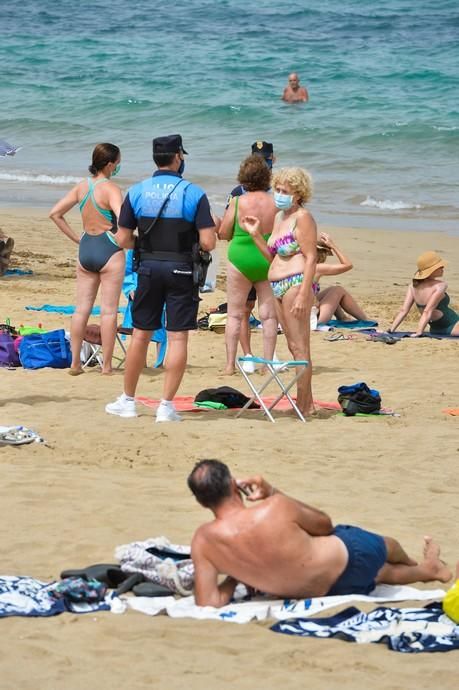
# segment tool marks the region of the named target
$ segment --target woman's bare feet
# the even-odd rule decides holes
[[[83,369],[80,367],[78,368],[69,368],[67,373],[72,376],[77,376],[85,373]]]
[[[425,536],[424,539],[424,550],[423,548],[424,561],[422,565],[432,574],[432,580],[437,580],[446,583],[451,579],[452,573],[446,564],[440,558],[440,548],[438,544],[436,544],[430,536]]]
[[[102,375],[110,376],[114,374],[113,369],[109,368],[111,369],[102,369],[101,372]]]
[[[235,368],[233,367],[227,367],[222,371],[223,375],[225,375],[230,376],[235,374],[236,372]]]

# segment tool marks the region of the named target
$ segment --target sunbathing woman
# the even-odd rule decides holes
[[[450,298],[446,292],[447,284],[442,278],[446,263],[435,251],[428,251],[417,257],[417,269],[411,284],[408,288],[403,305],[393,322],[388,332],[396,331],[398,327],[407,316],[414,303],[421,314],[417,329],[411,337],[421,337],[428,324],[432,334],[459,336],[459,314],[449,306]]]
[[[266,192],[270,185],[271,173],[263,158],[258,155],[251,155],[241,163],[238,179],[246,191],[243,195],[232,199],[222,220],[218,233],[220,239],[231,240],[228,251],[227,280],[227,291],[228,313],[225,333],[227,358],[225,374],[235,373],[235,361],[242,324],[245,319],[247,297],[251,288],[255,287],[258,300],[258,311],[263,330],[263,342],[264,358],[273,360],[277,334],[277,321],[274,301],[268,278],[269,261],[265,258],[246,229],[241,224],[241,217],[248,215],[258,216],[265,240],[271,234],[276,209],[272,196]],[[244,355],[252,354],[245,351]]]
[[[316,297],[316,304],[318,311],[318,322],[325,324],[336,315],[336,319],[348,320],[349,316],[359,320],[368,320],[367,316],[344,287],[334,285],[321,290],[319,284],[321,276],[332,276],[344,273],[352,269],[353,265],[350,261],[326,233],[321,233],[319,239],[317,247],[317,261],[316,272],[313,284],[313,291]],[[326,264],[327,256],[334,254],[338,260],[339,264]]]
[[[274,295],[278,319],[286,336],[288,346],[294,360],[309,360],[309,365],[297,384],[297,404],[303,415],[311,415],[314,411],[311,387],[312,370],[310,352],[310,314],[313,303],[312,281],[315,274],[317,233],[316,224],[311,214],[302,206],[310,200],[312,192],[312,180],[305,170],[298,168],[283,168],[273,176],[274,201],[278,209],[272,234],[267,243],[261,232],[261,223],[258,217],[247,215],[241,219],[241,224],[251,235],[259,248],[270,262],[269,277]]]
[[[71,339],[72,361],[69,373],[75,375],[83,373],[80,360],[80,352],[86,326],[95,301],[99,286],[101,284],[101,335],[103,351],[102,374],[110,374],[112,370],[112,358],[116,336],[118,303],[125,270],[125,259],[123,250],[119,247],[113,234],[116,230],[118,217],[122,201],[120,188],[109,179],[119,172],[121,158],[119,147],[109,143],[101,143],[95,147],[92,156],[92,163],[89,167],[90,177],[76,185],[65,197],[54,206],[49,215],[61,231],[74,242],[79,245],[79,255],[76,272],[77,276],[76,310],[72,318],[71,327]],[[63,215],[79,203],[84,230],[80,238],[71,227]]]

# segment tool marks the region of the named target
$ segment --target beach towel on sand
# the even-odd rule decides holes
[[[105,600],[88,603],[84,601],[77,602],[73,600],[71,596],[65,596],[63,591],[59,591],[59,586],[62,590],[62,584],[69,581],[46,583],[29,577],[0,576],[0,618],[13,616],[36,617],[47,617],[57,615],[67,611],[73,613],[87,613],[104,610],[110,610],[109,599],[111,595]]]
[[[246,588],[242,585],[238,585],[235,594],[235,601],[221,608],[196,606],[193,596],[176,599],[172,597],[126,597],[114,598],[111,603],[113,613],[122,613],[129,608],[152,616],[164,613],[173,618],[190,618],[202,620],[216,620],[242,624],[254,620],[265,620],[270,619],[285,620],[295,618],[303,618],[307,615],[313,615],[334,607],[346,605],[356,601],[381,603],[399,601],[429,601],[442,599],[446,593],[442,590],[423,590],[407,586],[378,585],[369,595],[354,595],[332,596],[298,600],[276,600],[263,595],[252,598],[248,596]]]
[[[271,627],[272,631],[292,635],[323,638],[336,638],[350,642],[367,643],[373,642],[386,644],[390,650],[404,653],[443,652],[459,649],[459,628],[442,610],[441,604],[435,603],[423,608],[393,608],[379,607],[368,613],[363,612],[354,607],[350,607],[331,617],[315,618],[303,618],[278,622]]]
[[[319,323],[318,326],[318,330],[320,330],[320,326],[326,325],[330,328],[336,328],[359,329],[373,329],[378,325],[378,321],[368,320],[357,320],[343,321],[334,319],[329,321],[325,324]]]
[[[51,313],[59,313],[68,315],[72,315],[76,311],[76,306],[72,305],[55,305],[45,304],[40,306],[26,306],[25,309],[35,311],[43,311]],[[91,312],[92,315],[100,315],[101,311],[100,306],[94,306]],[[117,311],[123,313],[124,309],[121,307],[119,307]]]
[[[438,339],[436,340],[445,339],[449,339],[459,341],[459,336],[425,332],[419,337],[423,338]],[[411,331],[396,331],[389,334],[398,338],[407,338],[412,336],[415,333]]]

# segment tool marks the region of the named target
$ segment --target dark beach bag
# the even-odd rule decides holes
[[[197,394],[195,398],[195,402],[207,402],[207,401],[224,404],[228,408],[241,408],[248,402],[249,398],[236,389],[226,386],[220,386],[222,387],[214,388],[204,389]],[[258,409],[260,407],[258,403],[252,402],[250,408]]]
[[[338,401],[343,411],[346,416],[353,416],[358,413],[362,414],[371,414],[378,413],[381,408],[381,399],[379,391],[369,388],[365,381],[348,386],[342,386],[338,388]]]
[[[14,345],[15,338],[9,333],[4,331],[0,331],[0,367],[17,367],[21,366],[19,356]]]
[[[65,336],[65,330],[59,329],[45,333],[38,333],[25,336],[20,343],[19,352],[20,360],[24,368],[37,369],[46,367],[57,368],[66,368],[70,367],[71,361],[71,354],[70,345]]]

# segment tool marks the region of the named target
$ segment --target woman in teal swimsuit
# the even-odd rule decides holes
[[[227,290],[228,312],[225,334],[227,359],[225,373],[232,375],[235,371],[235,361],[242,323],[244,318],[247,299],[250,289],[255,285],[258,302],[258,311],[263,330],[263,355],[266,359],[273,360],[277,335],[277,320],[274,302],[268,279],[269,263],[246,230],[240,224],[241,217],[248,215],[258,215],[263,229],[264,237],[268,238],[271,232],[276,212],[276,208],[272,196],[266,191],[270,185],[271,173],[262,156],[251,155],[241,163],[238,179],[246,191],[243,195],[232,199],[225,213],[218,232],[220,239],[230,240],[228,252],[227,279]],[[243,354],[250,356],[249,351]]]
[[[302,206],[310,199],[312,192],[312,181],[308,173],[300,168],[283,168],[273,176],[274,200],[279,212],[276,217],[272,234],[267,243],[262,236],[260,220],[254,215],[247,215],[241,219],[242,226],[250,233],[259,249],[270,262],[269,277],[275,298],[277,315],[286,336],[288,346],[294,360],[309,360],[309,365],[297,385],[297,405],[305,416],[313,414],[314,410],[311,386],[312,370],[310,351],[310,315],[313,302],[312,282],[315,274],[317,234],[316,224],[311,214]]]
[[[411,337],[421,337],[428,324],[431,334],[459,336],[459,314],[449,306],[450,298],[446,292],[447,284],[442,278],[446,263],[435,251],[427,251],[418,257],[417,264],[418,269],[407,291],[404,304],[387,332],[395,331],[409,313],[414,303],[421,314],[417,328]]]
[[[118,306],[125,268],[125,259],[123,250],[119,247],[115,239],[116,225],[122,201],[122,195],[118,186],[109,179],[119,171],[121,157],[119,148],[113,144],[103,143],[96,146],[92,155],[92,163],[89,167],[90,177],[76,185],[65,197],[54,206],[50,213],[50,217],[61,231],[74,242],[79,245],[79,260],[77,266],[77,281],[76,310],[71,321],[71,339],[72,363],[68,373],[75,375],[83,373],[80,360],[80,351],[86,328],[100,284],[101,288],[101,334],[103,350],[102,374],[110,374],[112,370],[112,358],[116,335]],[[79,203],[84,230],[82,236],[78,237],[65,218],[65,214]]]

